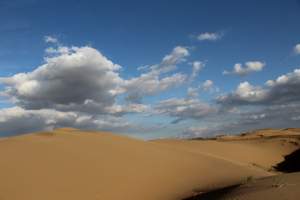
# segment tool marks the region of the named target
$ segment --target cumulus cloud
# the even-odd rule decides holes
[[[216,109],[211,106],[210,105],[200,101],[199,99],[191,98],[180,99],[176,98],[172,98],[170,99],[164,100],[159,102],[154,108],[156,114],[160,114],[165,115],[176,118],[177,119],[172,122],[176,123],[182,120],[189,119],[200,119],[206,117],[211,114],[216,112]]]
[[[297,54],[300,54],[300,44],[297,44],[294,48],[294,52]]]
[[[249,61],[244,64],[244,66],[240,63],[236,63],[234,66],[232,71],[226,71],[226,69],[223,73],[224,75],[231,74],[242,76],[244,76],[254,72],[258,72],[262,70],[265,66],[266,64],[264,62],[256,61]]]
[[[206,33],[202,33],[197,36],[197,39],[200,41],[213,41],[220,40],[223,36],[223,34],[222,33],[212,32],[204,32]]]
[[[66,111],[69,106],[73,109],[77,106],[81,107],[93,102],[97,102],[98,110],[105,110],[105,108],[114,104],[114,99],[121,81],[122,81],[117,71],[120,69],[120,66],[112,62],[95,49],[90,47],[80,47],[82,48],[73,47],[66,52],[54,57],[47,58],[46,63],[40,66],[32,72],[24,73],[20,73],[10,77],[0,78],[0,82],[6,85],[5,91],[6,95],[11,97],[16,104],[27,109],[36,109],[49,108],[60,109],[62,106]]]
[[[150,71],[128,80],[122,79],[119,75],[120,66],[114,63],[103,55],[97,50],[91,47],[71,47],[59,46],[49,51],[50,55],[45,59],[46,63],[40,66],[32,72],[15,74],[14,76],[0,78],[0,82],[6,85],[4,93],[13,99],[16,104],[27,109],[31,109],[52,108],[65,111],[77,109],[76,107],[81,111],[87,110],[106,111],[110,106],[114,105],[116,95],[123,93],[127,93],[130,97],[141,97],[158,93],[183,83],[186,79],[186,75],[179,73],[175,73],[167,76],[161,77],[164,73],[169,72],[175,68],[178,63],[183,62],[185,58],[189,53],[187,49],[179,46],[174,48],[172,52],[164,57],[160,64],[152,66]]]
[[[260,102],[265,99],[267,95],[267,91],[264,89],[258,86],[254,86],[252,85],[248,82],[244,82],[240,83],[235,91],[229,94],[228,94],[221,96],[218,97],[218,102],[221,103],[228,105],[234,105],[247,104],[256,103]]]
[[[270,80],[266,82],[265,86],[261,87],[262,86],[254,86],[247,82],[241,83],[234,92],[218,97],[217,100],[220,103],[224,105],[229,105],[233,106],[238,105],[258,105],[279,104],[283,104],[288,103],[295,102],[300,100],[300,69],[296,69],[292,72],[281,76],[274,80]]]
[[[192,71],[191,78],[192,80],[196,78],[200,71],[205,67],[205,63],[200,61],[195,61],[191,63],[192,67]]]

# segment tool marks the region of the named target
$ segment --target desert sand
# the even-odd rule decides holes
[[[257,180],[253,179],[250,179],[246,182],[240,185],[239,184],[230,186],[220,189],[215,190],[205,193],[201,195],[194,196],[184,200],[258,200],[262,199],[277,200],[298,200],[300,195],[299,185],[300,181],[300,173],[298,172],[296,173],[282,174],[274,176],[263,178]]]
[[[191,140],[165,139],[149,141],[144,141],[105,132],[82,131],[75,129],[65,128],[47,132],[35,133],[0,139],[0,200],[7,200],[72,200],[92,199],[111,200],[177,200],[230,186],[238,185],[242,183],[249,184],[249,180],[254,180],[258,183],[271,179],[278,174],[273,167],[278,163],[283,161],[285,156],[299,148],[299,129],[285,130],[267,130],[234,137],[224,136],[206,140]],[[298,174],[294,175],[279,175],[293,180],[293,184],[300,184]],[[240,186],[233,191],[231,196],[248,193]],[[285,185],[271,188],[278,189],[294,187],[292,184],[285,188]]]

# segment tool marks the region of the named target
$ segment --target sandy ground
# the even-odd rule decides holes
[[[296,173],[282,174],[276,176],[268,177],[256,180],[252,179],[245,183],[241,185],[235,185],[213,191],[186,199],[184,200],[258,200],[262,199],[277,200],[298,200],[300,195],[299,184],[300,186],[300,172]]]
[[[268,171],[273,169],[274,164],[281,162],[283,160],[283,156],[288,154],[294,151],[300,147],[300,140],[297,138],[290,137],[292,138],[286,137],[279,138],[281,137],[271,138],[267,137],[252,139],[247,140],[243,138],[239,140],[235,139],[231,140],[226,139],[226,140],[221,139],[215,140],[174,140],[166,139],[153,141],[156,143],[167,145],[171,147],[189,152],[209,155],[220,159],[224,159],[232,162],[238,164],[258,167]]]
[[[209,191],[231,185],[242,183],[253,178],[267,177],[276,174],[270,170],[275,164],[283,160],[283,156],[297,149],[299,140],[293,136],[287,135],[283,137],[246,139],[240,140],[236,139],[200,140],[168,140],[142,141],[109,133],[97,132],[85,132],[73,129],[60,129],[52,132],[37,133],[1,139],[0,144],[0,200],[69,200],[95,199],[108,200],[173,200],[180,199],[195,193]]]

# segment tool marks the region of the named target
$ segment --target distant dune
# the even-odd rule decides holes
[[[232,197],[241,193],[249,195],[249,190],[241,188],[240,183],[249,184],[258,178],[269,177],[263,180],[270,180],[273,176],[279,174],[273,169],[276,165],[284,160],[284,156],[290,154],[299,148],[300,129],[274,130],[263,130],[239,136],[224,136],[207,140],[183,140],[167,139],[148,141],[139,140],[104,132],[90,132],[69,128],[65,128],[49,132],[42,132],[0,139],[0,200],[80,200],[85,199],[92,200],[96,199],[107,200],[179,200],[190,196],[204,194],[229,186],[236,186],[232,192]],[[300,184],[298,174],[280,175],[292,180],[294,184]],[[277,185],[273,189],[284,188],[288,189],[294,185]],[[264,191],[259,186],[255,186],[260,191]],[[255,197],[259,199],[257,195],[264,194],[258,192]],[[253,199],[250,195],[249,199]]]

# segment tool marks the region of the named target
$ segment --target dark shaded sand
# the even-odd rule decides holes
[[[299,172],[300,170],[300,149],[297,150],[290,154],[285,156],[283,161],[277,164],[275,167],[276,170],[284,172]]]

